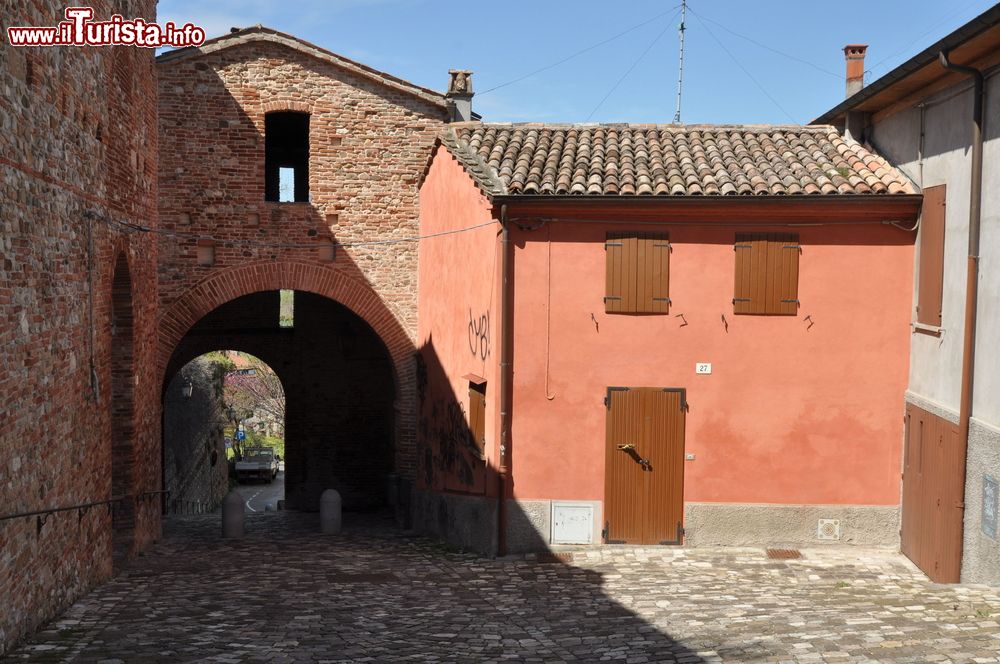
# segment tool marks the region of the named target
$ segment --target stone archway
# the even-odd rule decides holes
[[[382,342],[391,361],[395,381],[394,426],[395,472],[406,478],[414,478],[416,463],[416,366],[412,341],[396,317],[372,288],[360,281],[333,270],[314,264],[287,261],[279,262],[270,261],[251,263],[215,273],[180,296],[160,317],[159,331],[158,374],[162,385],[172,355],[186,334],[204,317],[217,308],[238,298],[263,291],[294,290],[322,296],[343,306],[367,324]]]

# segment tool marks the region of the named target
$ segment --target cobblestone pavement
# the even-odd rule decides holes
[[[395,533],[386,523],[352,527],[336,538],[316,535],[317,515],[270,513],[248,517],[248,538],[237,542],[220,541],[217,514],[172,520],[164,540],[111,581],[90,594],[9,657],[11,662],[383,662],[400,661],[477,662],[495,661],[760,662],[931,661],[1000,662],[1000,589],[977,586],[939,586],[929,582],[897,553],[853,549],[806,549],[801,560],[769,560],[761,549],[602,548],[557,555],[494,561],[448,550],[434,541]]]

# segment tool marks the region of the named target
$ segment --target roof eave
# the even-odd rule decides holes
[[[878,194],[841,194],[791,194],[731,195],[631,195],[609,194],[506,194],[492,196],[497,203],[510,203],[522,201],[538,201],[543,202],[562,201],[604,203],[612,202],[630,204],[645,202],[655,202],[682,201],[691,203],[724,201],[732,203],[754,201],[797,201],[801,202],[834,201],[857,203],[875,200],[922,200],[922,193]]]
[[[920,193],[901,194],[838,194],[725,196],[719,195],[685,196],[559,195],[506,195],[489,197],[495,206],[506,204],[512,216],[523,215],[545,218],[592,220],[613,218],[619,214],[627,215],[624,219],[631,221],[674,223],[714,221],[721,224],[765,226],[809,222],[843,224],[897,221],[912,224],[918,217],[923,197]]]
[[[949,51],[970,40],[996,25],[1000,24],[1000,4],[998,4],[925,49],[875,81],[864,87],[858,92],[810,122],[811,125],[838,124],[847,112],[906,78],[913,73],[935,62],[941,51]]]

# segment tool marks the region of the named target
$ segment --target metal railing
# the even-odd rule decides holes
[[[109,499],[66,506],[48,508],[3,515],[0,515],[0,522],[24,518],[29,519],[34,516],[36,520],[36,534],[39,534],[51,515],[59,513],[77,511],[78,523],[82,522],[83,517],[94,507],[107,506],[109,516],[113,514],[117,505],[131,499],[141,502],[148,502],[156,496],[170,494],[169,490],[156,490],[133,494],[127,494],[119,496],[113,496]]]
[[[171,510],[171,514],[181,516],[203,514],[211,512],[215,508],[210,501],[192,501],[175,499],[170,501]]]

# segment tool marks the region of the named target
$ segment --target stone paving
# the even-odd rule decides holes
[[[222,662],[487,662],[510,661],[545,662],[606,661],[643,662],[1000,662],[1000,588],[933,585],[898,553],[848,548],[805,549],[800,560],[770,560],[762,549],[708,549],[605,547],[516,559],[490,560],[450,550],[432,540],[404,535],[375,518],[348,527],[341,537],[316,535],[317,515],[270,513],[248,517],[248,537],[240,542],[220,541],[218,515],[187,517],[170,521],[164,540],[9,655],[9,662]]]

